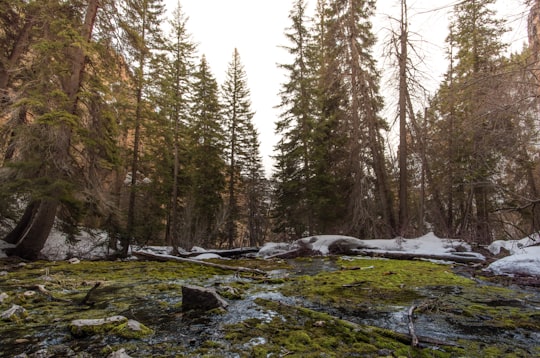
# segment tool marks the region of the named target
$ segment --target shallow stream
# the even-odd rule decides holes
[[[540,356],[540,295],[538,290],[502,287],[478,280],[474,281],[453,275],[451,268],[427,263],[321,257],[273,263],[251,260],[234,261],[237,265],[261,268],[270,273],[266,279],[252,277],[190,264],[146,262],[84,262],[78,265],[41,262],[18,266],[12,263],[5,263],[0,281],[0,292],[8,296],[0,305],[0,313],[16,304],[25,308],[27,316],[17,321],[0,321],[0,357],[105,357],[122,348],[132,357],[213,357],[344,356],[353,349],[360,357],[397,356],[405,351],[410,356],[440,356],[517,357]],[[151,336],[138,339],[125,339],[106,332],[82,338],[72,336],[66,326],[74,319],[103,317],[122,315],[142,323],[155,331]],[[225,312],[199,313],[181,312],[181,287],[184,283],[216,288],[217,292],[234,293]],[[413,316],[416,335],[449,344],[450,348],[422,342],[420,348],[412,348],[403,341],[409,331],[409,308],[416,306]],[[83,306],[67,303],[80,301],[95,281],[104,282],[96,291],[91,305]],[[38,294],[27,296],[37,285],[44,285],[52,296],[48,297]],[[421,280],[413,271],[432,270]],[[374,330],[358,327],[379,327]],[[404,334],[394,337],[391,332]],[[371,338],[363,338],[366,331]]]

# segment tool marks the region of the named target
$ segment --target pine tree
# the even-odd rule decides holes
[[[17,225],[6,239],[18,245],[11,253],[30,259],[36,258],[46,241],[55,221],[58,209],[67,209],[68,215],[66,219],[77,218],[80,204],[75,195],[75,188],[81,184],[77,172],[77,163],[72,154],[72,147],[80,143],[78,135],[83,127],[80,108],[81,92],[87,61],[86,57],[93,46],[92,37],[96,17],[99,10],[98,0],[70,4],[48,1],[19,9],[28,12],[28,21],[20,30],[20,41],[13,48],[12,54],[22,51],[11,58],[14,62],[8,63],[8,67],[13,66],[25,54],[31,54],[31,60],[23,67],[30,66],[32,71],[26,72],[28,83],[19,89],[18,104],[22,110],[18,115],[23,123],[30,113],[33,118],[32,123],[22,126],[16,134],[24,137],[24,141],[18,141],[16,137],[12,143],[17,143],[17,158],[8,156],[8,160],[17,164],[16,181],[9,184],[14,195],[22,195],[28,198],[28,205]],[[10,86],[10,77],[6,78],[4,73],[4,86]],[[36,36],[29,41],[32,35]]]
[[[135,236],[140,236],[135,228],[139,224],[144,226],[146,220],[141,217],[140,222],[136,220],[137,210],[136,203],[139,186],[139,175],[141,167],[140,160],[144,121],[149,119],[152,115],[153,109],[146,99],[147,95],[146,90],[151,86],[148,68],[150,62],[156,50],[163,50],[163,41],[161,29],[161,24],[164,7],[162,0],[124,0],[120,25],[124,33],[124,42],[127,47],[126,57],[133,63],[133,76],[135,97],[133,127],[133,146],[130,172],[131,172],[129,197],[126,230],[122,237],[122,255],[126,255],[132,240]]]
[[[180,187],[187,173],[180,171],[185,171],[187,159],[187,128],[190,118],[193,75],[195,70],[194,59],[195,46],[187,30],[187,19],[179,3],[172,15],[170,23],[171,29],[166,46],[166,51],[164,55],[154,68],[155,77],[160,77],[159,93],[156,101],[161,110],[164,121],[160,127],[159,141],[156,147],[158,153],[166,154],[161,169],[163,178],[161,182],[164,187],[162,191],[166,199],[163,205],[167,209],[166,240],[173,247],[178,248],[180,241],[179,208],[182,196],[185,195],[185,188]]]
[[[269,194],[268,182],[265,177],[262,163],[262,159],[259,150],[259,145],[258,133],[251,122],[248,121],[246,131],[245,156],[243,160],[244,164],[244,171],[242,174],[242,180],[244,184],[244,192],[245,204],[247,233],[249,241],[249,246],[254,247],[262,245],[265,240],[266,233],[268,226]]]
[[[335,74],[348,94],[344,117],[340,124],[341,135],[346,139],[346,147],[349,154],[349,160],[347,177],[351,179],[349,210],[351,214],[349,232],[361,237],[388,237],[396,234],[396,223],[385,155],[385,147],[382,131],[387,130],[387,124],[380,118],[379,113],[382,107],[382,100],[379,93],[379,76],[372,53],[375,42],[370,19],[375,9],[375,0],[336,0],[329,5],[328,34],[327,41],[331,41],[333,45],[330,50],[338,63]],[[369,195],[373,191],[377,196]]]
[[[452,23],[452,32],[448,39],[451,50],[452,66],[439,93],[439,112],[446,120],[439,125],[447,127],[445,131],[448,153],[445,166],[450,168],[448,188],[449,202],[448,212],[449,223],[455,222],[456,227],[449,229],[456,234],[480,243],[491,243],[492,235],[490,213],[493,209],[492,204],[493,182],[495,171],[500,155],[498,142],[502,139],[497,132],[490,129],[500,120],[496,103],[492,101],[497,90],[502,84],[497,76],[501,63],[504,47],[499,38],[505,32],[504,23],[496,18],[490,7],[494,0],[475,0],[455,5],[455,18]]]
[[[216,243],[219,231],[223,223],[223,203],[222,194],[225,187],[225,162],[223,157],[224,143],[224,134],[221,124],[221,107],[218,96],[218,85],[211,72],[205,57],[203,55],[197,70],[194,75],[192,112],[188,129],[188,141],[187,146],[188,162],[185,171],[186,188],[187,192],[183,202],[181,217],[183,238],[181,244],[188,248],[194,245],[211,245]]]
[[[237,236],[237,227],[241,214],[240,206],[238,201],[242,183],[241,175],[245,165],[244,159],[246,155],[246,146],[249,142],[248,134],[248,130],[254,114],[251,110],[250,92],[247,83],[246,74],[237,49],[235,49],[232,60],[229,65],[226,78],[222,88],[223,116],[223,123],[227,136],[225,140],[225,154],[227,157],[227,174],[228,196],[226,232],[226,238],[229,247],[232,247]]]
[[[277,183],[276,192],[275,217],[277,221],[275,230],[284,233],[297,237],[305,233],[311,234],[315,231],[314,226],[312,182],[312,152],[313,140],[312,135],[315,117],[314,101],[315,91],[314,74],[308,56],[311,37],[306,25],[305,0],[296,0],[289,15],[292,24],[286,35],[291,45],[285,48],[294,59],[292,63],[279,65],[287,72],[288,78],[280,93],[281,100],[280,107],[282,111],[281,118],[276,124],[276,133],[282,137],[277,146],[275,182]]]

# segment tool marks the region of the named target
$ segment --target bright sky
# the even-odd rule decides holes
[[[232,58],[234,48],[238,49],[242,63],[245,67],[249,87],[251,91],[252,109],[256,112],[254,121],[260,135],[261,150],[267,174],[272,170],[272,157],[277,138],[274,133],[275,124],[280,112],[273,107],[279,104],[278,94],[285,77],[276,64],[289,62],[287,52],[279,46],[289,45],[284,35],[285,30],[291,25],[288,16],[293,4],[293,0],[165,0],[168,10],[173,10],[180,1],[184,13],[188,16],[187,27],[193,38],[199,45],[199,54],[205,54],[214,75],[220,84],[223,83],[228,65]],[[426,55],[425,61],[427,74],[426,83],[427,88],[435,89],[441,75],[447,68],[444,52],[448,26],[448,12],[456,1],[448,0],[408,0],[410,27],[411,32],[417,32],[416,39],[420,42],[419,47]],[[504,40],[513,44],[513,49],[519,49],[526,41],[527,15],[523,0],[498,0],[499,13],[504,14],[513,30]],[[395,18],[399,12],[399,0],[377,0],[377,16],[374,20],[374,32],[382,42],[388,35],[388,29],[392,23],[388,18],[391,13]],[[385,67],[387,63],[382,57],[382,53],[374,53],[374,57],[379,60],[379,66]],[[317,0],[308,0],[309,7],[313,8]],[[391,100],[387,100],[387,106],[393,105]]]

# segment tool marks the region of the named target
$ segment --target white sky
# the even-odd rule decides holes
[[[276,64],[289,62],[287,52],[279,46],[289,45],[283,33],[291,25],[288,16],[293,4],[293,0],[164,0],[169,11],[173,10],[179,2],[188,18],[187,27],[193,38],[198,43],[199,54],[205,54],[214,75],[221,85],[223,81],[235,47],[238,49],[242,63],[245,67],[249,87],[251,91],[252,109],[256,112],[254,122],[259,132],[264,165],[268,174],[272,169],[272,156],[277,139],[274,133],[275,123],[280,112],[273,107],[279,104],[278,94],[285,77]],[[418,47],[425,55],[426,88],[435,89],[442,73],[446,70],[447,66],[444,53],[448,22],[448,11],[457,0],[408,0],[410,27],[411,32],[415,32],[419,42]],[[526,41],[527,15],[523,0],[498,0],[499,14],[504,15],[513,31],[504,39],[516,49],[520,49]],[[382,42],[388,35],[388,29],[391,25],[388,15],[397,13],[399,9],[399,0],[377,0],[377,16],[374,20],[374,32]],[[382,52],[379,47],[374,54],[381,67],[388,67],[387,62],[382,57]],[[393,100],[386,98],[387,107],[393,106]],[[317,0],[308,0],[308,6],[313,7]],[[393,108],[386,112],[392,115]]]

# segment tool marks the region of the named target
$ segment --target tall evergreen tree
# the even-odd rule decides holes
[[[246,165],[245,160],[247,148],[246,147],[249,143],[249,131],[254,114],[251,109],[250,92],[247,83],[246,74],[237,49],[235,49],[232,60],[229,64],[225,81],[222,87],[223,115],[223,120],[225,132],[227,136],[225,140],[225,152],[227,164],[227,174],[228,196],[226,232],[226,238],[229,247],[232,247],[237,236],[237,227],[241,214],[240,206],[238,201],[241,190],[242,181],[241,174]]]
[[[22,67],[31,67],[25,85],[19,89],[18,105],[21,109],[18,115],[23,122],[31,114],[33,121],[19,130],[17,135],[25,136],[25,140],[12,142],[24,144],[17,148],[19,158],[11,157],[6,158],[19,166],[14,177],[15,181],[10,184],[13,194],[23,196],[28,199],[28,205],[17,225],[6,239],[18,245],[11,253],[27,258],[36,258],[46,241],[52,228],[59,208],[66,208],[69,215],[65,219],[77,218],[78,202],[75,196],[75,188],[80,185],[76,160],[72,154],[73,146],[81,143],[79,135],[83,126],[80,107],[81,91],[86,71],[87,57],[93,46],[92,36],[99,5],[97,0],[82,1],[69,4],[50,0],[45,2],[26,4],[18,10],[28,11],[28,21],[20,29],[20,41],[14,45],[11,60],[7,62],[8,69],[20,61],[24,53],[32,59]],[[3,86],[10,86],[9,71],[3,71]]]
[[[259,149],[259,145],[258,133],[251,122],[248,121],[246,131],[245,156],[244,161],[244,169],[242,175],[242,180],[244,184],[244,193],[243,193],[245,204],[247,233],[249,246],[253,247],[258,246],[263,244],[265,239],[268,226],[269,196],[270,194],[267,180],[266,180]]]
[[[225,162],[223,157],[224,143],[224,133],[221,124],[222,120],[217,83],[211,72],[205,57],[203,55],[197,70],[194,74],[192,113],[188,127],[188,140],[187,145],[188,161],[186,169],[185,182],[187,192],[183,201],[181,216],[183,239],[179,242],[186,247],[194,245],[211,245],[216,243],[220,229],[223,224],[223,203],[222,194],[225,187]]]
[[[349,232],[365,237],[388,237],[396,233],[396,223],[385,155],[385,147],[382,132],[387,129],[387,124],[378,116],[383,104],[379,91],[379,76],[372,53],[375,41],[370,18],[375,12],[375,0],[336,0],[329,5],[329,37],[334,45],[330,50],[339,64],[336,75],[348,93],[346,112],[340,128],[341,133],[347,141],[346,146],[349,156],[348,173],[347,177],[351,179],[351,188],[349,200],[350,224]],[[376,196],[369,195],[376,192]]]
[[[452,66],[439,93],[440,113],[446,120],[440,123],[446,127],[446,142],[449,148],[446,166],[451,168],[449,187],[451,197],[456,199],[455,208],[453,200],[449,202],[448,212],[450,217],[458,216],[454,228],[450,229],[453,233],[480,243],[490,243],[492,238],[490,213],[493,209],[492,195],[497,163],[500,159],[500,141],[504,139],[500,132],[491,130],[505,117],[492,100],[502,84],[497,74],[502,65],[502,52],[506,46],[499,40],[505,30],[504,23],[496,18],[492,8],[494,0],[474,0],[455,5],[451,36],[448,39],[452,55]]]
[[[124,43],[127,47],[126,57],[132,62],[134,67],[132,67],[135,97],[133,127],[133,146],[130,173],[131,172],[126,231],[122,237],[122,245],[123,255],[127,255],[129,246],[133,238],[138,235],[136,228],[138,223],[144,225],[145,220],[141,217],[139,222],[136,221],[137,208],[136,203],[139,180],[139,172],[141,168],[140,157],[141,146],[143,137],[142,129],[145,119],[147,122],[152,113],[153,109],[151,104],[146,101],[148,93],[144,92],[150,87],[149,64],[156,50],[163,50],[163,38],[161,30],[161,24],[164,7],[162,0],[124,0],[120,25],[124,33]]]
[[[170,23],[171,31],[168,37],[164,55],[154,68],[154,76],[160,78],[159,92],[157,102],[162,114],[164,121],[160,127],[160,141],[156,147],[157,152],[166,153],[161,169],[163,192],[166,199],[163,205],[167,209],[166,240],[173,247],[178,248],[180,241],[180,205],[182,196],[185,195],[185,185],[181,185],[188,173],[185,173],[187,162],[187,127],[189,123],[192,102],[194,63],[194,53],[196,47],[187,30],[187,19],[179,3],[177,8],[173,11]],[[164,149],[163,143],[167,143]]]
[[[275,230],[298,237],[304,233],[311,234],[315,231],[314,227],[312,181],[312,152],[313,140],[312,135],[315,118],[314,102],[315,90],[315,80],[312,65],[308,59],[311,36],[306,25],[307,19],[305,14],[306,8],[305,0],[296,0],[289,15],[292,24],[286,35],[291,45],[285,48],[293,58],[293,63],[279,65],[287,72],[288,80],[283,85],[280,95],[281,99],[280,108],[282,112],[280,120],[276,124],[276,133],[282,137],[277,146],[275,179],[277,183],[276,192],[275,216],[277,221]]]

